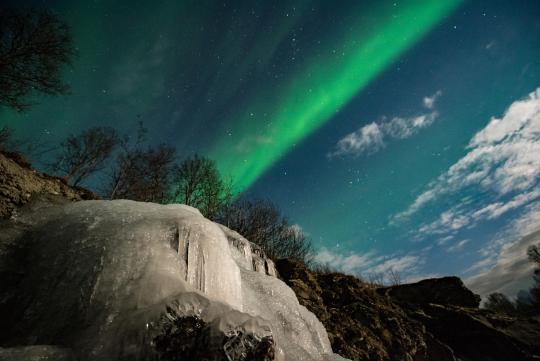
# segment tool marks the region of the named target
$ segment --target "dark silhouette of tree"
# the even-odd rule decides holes
[[[316,273],[321,274],[330,274],[340,272],[334,266],[327,262],[326,263],[314,262],[310,264],[310,270]]]
[[[229,204],[232,198],[232,185],[228,182],[224,181],[221,176],[214,161],[207,158],[196,155],[186,159],[176,166],[173,172],[173,201],[183,203],[198,208],[205,217],[213,219]]]
[[[18,11],[0,8],[0,106],[7,106],[21,111],[32,105],[28,100],[29,96],[36,92],[44,93],[50,95],[57,95],[67,93],[68,87],[61,79],[61,72],[62,66],[70,63],[74,55],[74,50],[70,33],[68,26],[55,15],[47,11],[38,11],[34,10]]]
[[[534,285],[528,291],[522,290],[517,294],[517,297],[515,302],[510,301],[505,295],[498,293],[489,294],[485,307],[492,310],[512,315],[524,316],[526,317],[540,315],[540,245],[532,245],[527,249],[527,254],[530,261],[536,264],[533,277],[534,281]]]
[[[110,156],[117,145],[119,141],[118,135],[115,129],[110,127],[93,127],[84,131],[78,135],[71,135],[64,141],[60,144],[60,151],[52,165],[53,172],[61,172],[68,183],[74,186],[78,186],[81,182],[94,173],[104,168],[106,161]]]
[[[508,315],[512,315],[516,314],[516,309],[514,304],[509,300],[507,296],[501,293],[491,293],[488,297],[485,303],[485,308],[499,313],[503,313]]]
[[[535,282],[534,286],[530,290],[531,305],[532,311],[536,314],[540,314],[540,245],[533,245],[528,248],[528,257],[531,262],[535,263],[536,267],[534,270],[534,275],[533,277]]]
[[[223,214],[218,220],[220,222],[239,233],[250,241],[260,246],[271,259],[288,258],[295,258],[309,263],[309,257],[312,251],[312,246],[310,241],[299,227],[290,224],[286,217],[283,216],[275,204],[267,200],[256,200],[240,199],[233,203]]]
[[[161,144],[154,147],[150,146],[143,150],[136,149],[119,155],[115,166],[109,194],[111,199],[129,199],[139,201],[162,203],[166,203],[170,198],[171,180],[172,171],[176,156],[176,151],[174,147],[165,144]]]
[[[293,258],[301,260],[307,263],[311,262],[312,248],[311,242],[301,228],[295,225],[289,225],[288,221],[285,217],[286,224],[282,232],[281,237],[278,238],[279,242],[274,245],[272,252],[275,258]]]
[[[533,245],[529,247],[527,252],[529,260],[534,263],[535,263],[537,267],[535,268],[533,277],[536,283],[540,285],[540,245]]]
[[[386,285],[388,283],[386,282],[385,281],[385,277],[384,273],[380,272],[372,272],[367,275],[367,282],[371,287],[376,288],[382,287]]]
[[[281,214],[278,208],[271,202],[267,200],[255,199],[257,200],[239,199],[231,205],[220,221],[228,227],[236,231],[250,241],[262,247],[269,256],[273,257],[275,245],[279,240],[288,224],[286,220]]]
[[[116,162],[108,176],[109,180],[102,193],[104,193],[109,199],[120,199],[118,198],[130,199],[132,193],[131,190],[130,180],[137,174],[136,164],[135,160],[142,151],[143,145],[146,140],[147,128],[145,128],[142,122],[138,122],[137,130],[135,138],[133,140],[129,135],[125,135],[119,140],[120,151],[116,158]]]
[[[519,315],[528,316],[533,315],[534,313],[534,308],[533,301],[530,291],[520,290],[517,295],[517,297],[515,303],[516,310]]]
[[[401,284],[402,282],[402,277],[399,271],[391,267],[388,271],[388,278],[391,286],[396,286]]]

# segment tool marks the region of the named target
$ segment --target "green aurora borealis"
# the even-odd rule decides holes
[[[349,39],[335,39],[343,44],[344,51],[341,56],[327,56],[307,65],[303,71],[292,78],[276,98],[276,102],[268,102],[268,97],[265,92],[247,106],[243,113],[235,114],[236,118],[235,125],[229,137],[222,137],[210,153],[211,157],[215,159],[223,172],[231,175],[238,190],[242,192],[297,143],[310,134],[329,119],[401,54],[412,46],[435,25],[452,12],[459,4],[461,0],[415,0],[401,5],[398,17],[393,5],[382,7],[373,13],[372,29],[362,34],[351,34]],[[253,119],[264,114],[266,119],[261,127],[261,122]]]
[[[460,226],[454,219],[471,221],[478,211],[523,198],[521,188],[503,197],[482,182],[439,196],[398,223],[394,217],[408,209],[456,163],[467,157],[469,141],[494,118],[502,118],[507,108],[540,87],[540,1],[534,0],[293,0],[288,1],[242,0],[199,1],[195,0],[3,0],[14,7],[43,7],[58,13],[71,27],[78,56],[64,74],[72,93],[61,97],[36,96],[37,104],[23,114],[0,107],[0,126],[10,125],[21,138],[50,146],[89,127],[111,125],[124,135],[132,135],[139,120],[148,128],[148,144],[165,143],[176,147],[179,160],[197,153],[215,160],[224,176],[231,177],[242,197],[270,199],[312,239],[316,255],[339,269],[357,274],[393,267],[409,278],[456,274],[465,279],[493,266],[506,247],[520,235],[503,233],[530,210],[540,226],[540,196],[495,218]],[[371,125],[383,127],[395,119],[404,120],[406,135],[363,139],[361,131]],[[372,148],[360,154],[353,151],[329,157],[342,140],[352,135]],[[30,155],[34,166],[43,171],[55,150]],[[410,125],[414,118],[436,113],[433,122],[417,129]],[[530,169],[531,191],[540,187],[540,170]],[[83,185],[96,190],[102,180],[98,174]],[[531,278],[525,272],[514,287],[514,292]],[[439,94],[429,109],[425,99]],[[504,169],[492,167],[493,174],[504,174]]]

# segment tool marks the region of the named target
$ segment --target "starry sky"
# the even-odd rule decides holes
[[[314,240],[317,260],[349,273],[370,276],[395,269],[406,280],[453,274],[461,276],[472,289],[482,294],[500,290],[512,295],[530,282],[531,266],[525,261],[526,246],[539,242],[540,216],[540,63],[540,2],[533,0],[502,1],[454,0],[367,1],[152,1],[133,0],[55,1],[7,0],[13,6],[47,8],[59,14],[71,27],[79,56],[63,75],[71,87],[71,94],[57,98],[37,97],[39,104],[23,114],[0,108],[0,124],[15,128],[19,136],[41,142],[53,143],[92,125],[113,125],[123,132],[132,131],[141,119],[149,129],[150,141],[174,144],[181,155],[202,154],[216,160],[222,173],[233,177],[237,190],[250,196],[270,198]]]

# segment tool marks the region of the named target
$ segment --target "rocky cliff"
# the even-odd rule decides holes
[[[522,319],[500,315],[478,308],[480,298],[466,288],[458,277],[449,277],[425,280],[412,284],[378,288],[363,282],[354,277],[336,273],[323,274],[310,271],[302,263],[292,260],[281,260],[276,263],[278,271],[287,284],[295,291],[301,304],[317,315],[326,328],[334,351],[345,357],[355,360],[386,361],[469,361],[505,361],[538,360],[540,355],[540,319]]]

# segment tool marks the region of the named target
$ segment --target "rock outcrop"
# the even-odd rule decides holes
[[[521,319],[503,316],[478,308],[479,297],[466,288],[458,277],[449,277],[421,281],[417,283],[384,288],[377,288],[354,277],[337,273],[322,274],[310,271],[302,263],[292,260],[279,260],[276,264],[279,274],[296,293],[300,302],[317,315],[326,328],[334,351],[345,357],[355,360],[384,361],[509,361],[526,361],[537,360],[540,354],[540,319]]]
[[[424,327],[419,323],[409,318],[404,310],[387,298],[378,294],[376,289],[352,276],[337,273],[319,274],[310,271],[300,262],[292,260],[278,260],[276,264],[279,274],[296,293],[300,302],[319,317],[326,327],[334,352],[353,360],[401,360],[406,361],[428,359]],[[452,360],[451,351],[441,345],[440,353],[448,354],[447,360]]]
[[[23,206],[35,197],[47,198],[51,201],[73,201],[93,199],[98,199],[97,195],[85,189],[81,188],[68,186],[61,178],[53,177],[35,170],[31,168],[29,164],[22,160],[15,154],[4,153],[0,152],[0,218],[9,218],[17,208]]]
[[[444,277],[442,278],[427,279],[411,284],[405,284],[384,288],[380,288],[378,292],[386,294],[393,299],[403,303],[407,303],[415,305],[419,305],[436,304],[478,308],[480,304],[481,298],[468,289],[458,277]]]

